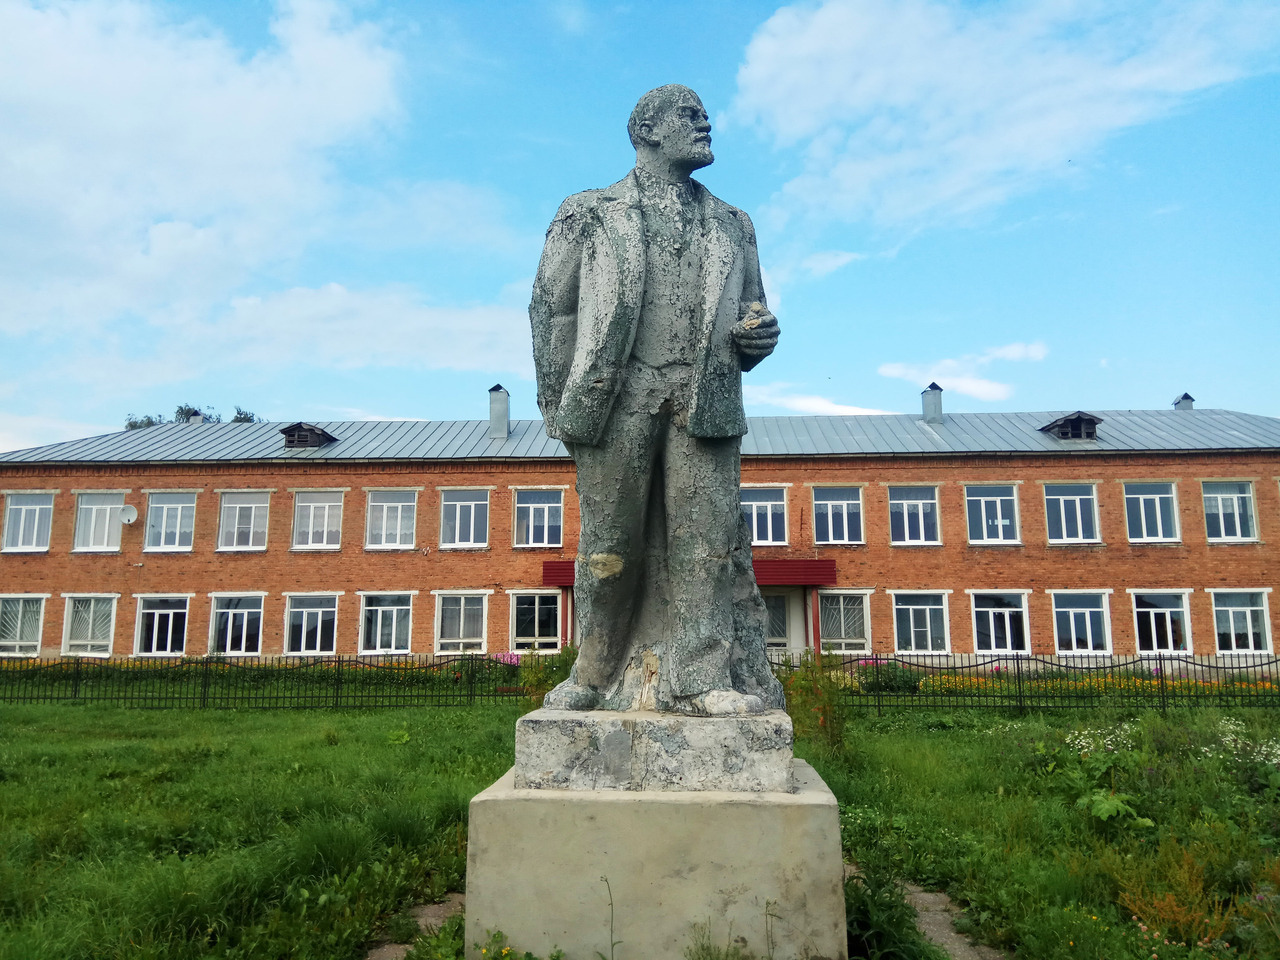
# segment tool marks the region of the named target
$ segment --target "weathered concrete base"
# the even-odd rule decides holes
[[[751,716],[695,717],[644,711],[570,711],[541,709],[519,718],[516,727],[514,786],[521,789],[790,792],[794,731],[790,717],[782,710]]]
[[[809,765],[796,759],[793,771],[794,792],[658,791],[515,789],[514,769],[471,801],[467,882],[467,957],[480,960],[478,944],[492,931],[502,931],[514,947],[543,957],[559,946],[570,960],[591,960],[598,952],[622,960],[663,960],[682,957],[697,924],[709,924],[713,942],[737,941],[756,954],[782,960],[847,960],[838,813],[835,797]],[[622,941],[610,951],[610,892],[613,912],[613,940]]]

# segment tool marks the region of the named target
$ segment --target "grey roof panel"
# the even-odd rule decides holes
[[[1226,450],[1233,449],[1280,450],[1280,419],[1225,410],[1090,411],[1102,418],[1096,441],[1062,440],[1038,429],[1069,411],[946,414],[941,424],[929,424],[912,415],[819,416],[750,418],[742,453],[749,456],[925,455]],[[488,420],[461,421],[336,421],[315,423],[338,440],[314,448],[285,448],[279,423],[169,424],[2,453],[0,463],[188,462],[289,459],[318,460],[544,459],[568,457],[562,444],[545,436],[541,420],[514,420],[506,440],[488,438]]]

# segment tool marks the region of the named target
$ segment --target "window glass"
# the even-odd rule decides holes
[[[938,653],[947,651],[947,636],[944,595],[940,594],[894,595],[896,641],[898,651],[910,653]]]
[[[889,487],[891,544],[940,543],[938,519],[936,487],[922,486],[918,487]]]
[[[562,491],[521,490],[516,492],[516,544],[523,546],[560,546],[562,542]]]
[[[979,652],[1008,653],[1027,653],[1028,649],[1025,627],[1024,596],[1020,594],[993,594],[973,594],[975,621],[975,650]]]
[[[412,599],[411,594],[384,594],[380,595],[366,595],[363,599],[364,604],[361,652],[375,654],[397,654],[409,652]]]
[[[415,520],[417,496],[416,491],[370,491],[368,495],[368,511],[366,527],[366,546],[373,548],[413,548],[415,541]]]
[[[1178,539],[1173,488],[1172,483],[1125,483],[1125,502],[1128,536],[1131,541],[1172,541]]]
[[[119,551],[122,524],[121,513],[124,503],[124,495],[120,493],[84,493],[78,495],[78,501],[75,540],[75,549],[86,551]]]
[[[141,655],[179,655],[184,653],[188,605],[188,598],[143,598],[139,604],[140,616],[137,652]]]
[[[865,595],[845,594],[824,594],[819,594],[819,630],[822,649],[834,652],[863,652],[869,648],[866,626],[866,599]]]
[[[1213,594],[1217,648],[1220,653],[1265,652],[1270,651],[1270,644],[1264,596],[1262,592],[1243,592],[1217,592]]]
[[[1055,594],[1053,599],[1058,652],[1063,653],[1106,653],[1108,649],[1105,596],[1101,594]]]
[[[340,547],[341,536],[343,492],[339,491],[310,491],[295,493],[294,547],[306,549],[336,549]]]
[[[751,531],[753,544],[783,544],[787,543],[785,516],[785,488],[743,488],[740,493],[741,509]]]
[[[856,487],[837,488],[833,487],[817,488],[813,489],[815,542],[820,543],[861,543],[863,539],[861,515],[861,490]]]
[[[1252,490],[1252,484],[1248,482],[1205,482],[1202,487],[1208,539],[1213,540],[1251,540],[1257,538]]]
[[[1048,526],[1048,536],[1050,543],[1097,542],[1096,508],[1095,487],[1091,484],[1045,484],[1046,511]]]
[[[488,501],[488,490],[446,490],[441,492],[442,504],[441,531],[441,546],[471,547],[487,545]]]
[[[559,594],[528,594],[524,595],[513,595],[514,613],[514,649],[518,651],[555,651],[559,649]]]
[[[147,550],[190,550],[192,546],[196,493],[151,493],[149,497],[145,544]]]
[[[439,600],[439,627],[437,647],[440,652],[467,652],[484,650],[484,618],[486,595],[440,595]]]
[[[966,486],[966,505],[969,541],[976,543],[1016,542],[1019,538],[1016,516],[1015,488],[1011,485]]]
[[[293,654],[332,654],[335,648],[337,596],[295,596],[289,598],[289,610],[288,621],[289,629],[287,651]]]
[[[265,549],[267,540],[267,526],[270,492],[222,493],[219,541],[219,548],[226,550],[254,550]]]
[[[1185,600],[1183,594],[1157,593],[1138,593],[1133,595],[1138,653],[1175,653],[1188,651],[1186,628]]]
[[[53,494],[22,494],[12,493],[6,495],[3,541],[3,549],[7,551],[36,550],[47,550],[49,546],[53,500]]]
[[[263,597],[218,597],[214,599],[214,615],[212,653],[219,655],[256,655],[260,653],[263,604]]]
[[[17,656],[36,656],[39,652],[44,598],[36,597],[0,597],[0,655]]]
[[[109,655],[112,647],[113,636],[115,597],[74,597],[68,599],[66,634],[66,653],[70,655]]]

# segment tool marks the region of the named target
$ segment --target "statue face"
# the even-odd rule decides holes
[[[700,100],[691,90],[673,99],[656,123],[652,125],[649,134],[657,143],[658,149],[672,165],[692,170],[707,166],[713,162],[709,118]]]

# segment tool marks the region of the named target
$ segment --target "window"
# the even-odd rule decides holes
[[[1185,595],[1181,593],[1135,593],[1133,599],[1136,622],[1137,649],[1140,654],[1180,653],[1190,653],[1190,647],[1185,606]]]
[[[288,611],[287,620],[288,632],[286,652],[290,654],[319,655],[334,653],[335,647],[337,595],[320,595],[302,596],[296,595],[288,597]]]
[[[366,531],[366,546],[371,549],[409,549],[415,545],[415,519],[417,499],[417,491],[369,491],[368,496],[368,505]]]
[[[3,551],[43,551],[49,548],[53,500],[53,493],[8,493],[6,497],[6,507],[4,525]]]
[[[1028,653],[1029,649],[1026,633],[1025,595],[1020,593],[983,593],[972,595],[974,619],[975,650],[979,652],[1002,653]]]
[[[969,542],[974,543],[1016,543],[1020,540],[1017,519],[1015,489],[1014,485],[994,485],[990,486],[966,486],[966,502]]]
[[[1045,484],[1045,496],[1049,543],[1079,543],[1098,542],[1095,486],[1091,483],[1073,484]]]
[[[98,596],[93,597],[68,597],[64,629],[64,652],[69,655],[85,655],[108,656],[112,652],[116,596]]]
[[[937,488],[930,486],[915,487],[889,487],[891,544],[940,544],[937,503]]]
[[[191,551],[192,545],[196,493],[152,493],[149,497],[145,549],[149,551]]]
[[[1212,591],[1218,652],[1223,654],[1258,652],[1266,652],[1270,650],[1267,608],[1265,592],[1225,591]]]
[[[343,492],[339,491],[303,491],[295,493],[295,512],[293,545],[295,549],[336,549],[340,548]]]
[[[1053,598],[1056,641],[1058,653],[1065,654],[1107,653],[1109,649],[1107,596],[1103,593],[1054,593]]]
[[[855,487],[831,488],[818,488],[813,489],[815,542],[822,544],[854,544],[863,542],[861,515],[861,490]]]
[[[83,493],[78,495],[78,505],[74,547],[75,551],[119,551],[122,523],[121,514],[124,504],[124,493]]]
[[[750,528],[753,545],[785,544],[787,540],[785,514],[785,488],[743,488],[740,494],[741,509]]]
[[[1208,539],[1214,541],[1255,540],[1257,536],[1254,514],[1252,484],[1248,482],[1205,482],[1202,487]]]
[[[554,652],[560,649],[560,596],[557,592],[546,594],[516,594],[512,596],[513,622],[513,650],[520,652]]]
[[[361,652],[367,654],[407,654],[410,649],[412,594],[404,594],[368,594],[363,596]]]
[[[948,645],[946,599],[945,594],[938,593],[894,594],[896,650],[906,653],[946,653]]]
[[[440,594],[437,598],[437,653],[481,652],[485,645],[485,622],[487,594]]]
[[[866,605],[867,599],[865,594],[820,593],[818,598],[819,610],[819,631],[822,650],[832,652],[864,652],[869,650],[869,636],[867,628]]]
[[[442,502],[441,528],[440,547],[481,547],[487,545],[488,503],[488,490],[441,490]]]
[[[787,597],[780,594],[766,594],[762,597],[766,610],[766,647],[772,649],[785,649],[789,647]]]
[[[1173,487],[1172,483],[1124,483],[1126,517],[1129,539],[1134,542],[1177,541],[1179,537],[1177,526]]]
[[[44,598],[28,596],[0,596],[0,656],[37,656],[40,648]]]
[[[265,491],[227,492],[222,494],[219,550],[264,550],[267,542],[267,527],[270,493]]]
[[[139,602],[139,619],[136,651],[140,655],[180,655],[184,652],[188,609],[188,599],[184,597],[167,597],[163,598],[141,598]]]
[[[560,546],[562,541],[562,492],[558,490],[518,490],[516,494],[516,528],[515,545],[520,546]]]
[[[214,598],[211,650],[214,655],[241,656],[260,654],[263,607],[263,596],[223,596]]]

